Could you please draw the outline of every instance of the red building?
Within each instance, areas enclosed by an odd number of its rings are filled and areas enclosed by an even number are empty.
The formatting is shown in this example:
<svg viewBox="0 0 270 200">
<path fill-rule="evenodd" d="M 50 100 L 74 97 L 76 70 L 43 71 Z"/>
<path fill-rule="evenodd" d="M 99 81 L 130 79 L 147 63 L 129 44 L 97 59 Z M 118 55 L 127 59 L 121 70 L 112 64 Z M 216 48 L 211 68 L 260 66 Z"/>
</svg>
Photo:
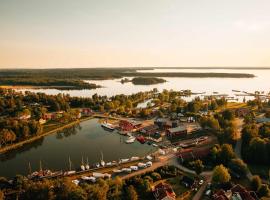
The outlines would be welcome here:
<svg viewBox="0 0 270 200">
<path fill-rule="evenodd" d="M 171 186 L 168 184 L 162 183 L 158 183 L 160 184 L 156 185 L 153 191 L 153 194 L 156 200 L 174 200 L 176 199 L 176 195 L 173 190 Z"/>
<path fill-rule="evenodd" d="M 168 129 L 167 132 L 167 136 L 171 138 L 180 137 L 186 137 L 187 135 L 187 130 L 186 126 L 179 126 L 177 127 Z"/>
<path fill-rule="evenodd" d="M 131 121 L 125 120 L 121 120 L 119 123 L 119 128 L 123 131 L 134 131 L 132 130 L 140 128 L 141 124 L 140 122 Z"/>
</svg>

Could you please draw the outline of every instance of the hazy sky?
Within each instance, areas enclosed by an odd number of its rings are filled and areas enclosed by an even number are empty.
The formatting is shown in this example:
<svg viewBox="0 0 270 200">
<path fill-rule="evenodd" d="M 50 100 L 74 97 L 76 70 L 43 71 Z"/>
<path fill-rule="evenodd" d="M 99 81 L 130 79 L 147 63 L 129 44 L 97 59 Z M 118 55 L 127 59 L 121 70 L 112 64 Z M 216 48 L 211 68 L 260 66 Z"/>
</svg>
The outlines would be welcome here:
<svg viewBox="0 0 270 200">
<path fill-rule="evenodd" d="M 86 67 L 163 66 L 270 66 L 270 0 L 105 0 L 0 0 L 0 67 L 4 68 L 13 67 Z"/>
</svg>

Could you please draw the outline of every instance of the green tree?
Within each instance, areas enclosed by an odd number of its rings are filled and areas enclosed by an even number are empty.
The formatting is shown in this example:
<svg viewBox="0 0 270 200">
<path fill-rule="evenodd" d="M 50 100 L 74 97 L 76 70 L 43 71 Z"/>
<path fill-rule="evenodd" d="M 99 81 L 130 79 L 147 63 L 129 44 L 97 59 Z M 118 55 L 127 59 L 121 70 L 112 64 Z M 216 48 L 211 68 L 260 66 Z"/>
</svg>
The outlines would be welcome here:
<svg viewBox="0 0 270 200">
<path fill-rule="evenodd" d="M 199 160 L 196 160 L 192 162 L 192 166 L 193 166 L 195 171 L 197 175 L 200 175 L 204 168 L 203 162 L 202 161 L 198 159 Z"/>
<path fill-rule="evenodd" d="M 259 197 L 269 197 L 270 195 L 270 191 L 268 185 L 264 184 L 263 183 L 259 189 L 258 188 L 258 193 Z"/>
<path fill-rule="evenodd" d="M 232 159 L 229 164 L 229 167 L 231 170 L 236 172 L 242 176 L 246 176 L 247 170 L 248 170 L 247 166 L 243 161 L 243 160 L 236 158 L 234 159 Z"/>
<path fill-rule="evenodd" d="M 138 200 L 138 195 L 134 187 L 135 186 L 130 185 L 127 189 L 127 200 Z"/>
<path fill-rule="evenodd" d="M 254 176 L 253 176 L 250 185 L 251 183 L 251 187 L 253 191 L 258 191 L 262 184 L 262 182 L 261 178 L 257 175 L 256 175 Z"/>
<path fill-rule="evenodd" d="M 227 144 L 223 144 L 221 147 L 221 152 L 220 150 L 219 158 L 222 164 L 226 165 L 227 166 L 231 159 L 235 158 L 235 154 L 233 149 L 232 146 L 233 145 Z"/>
<path fill-rule="evenodd" d="M 222 165 L 219 165 L 214 168 L 212 180 L 213 182 L 218 184 L 222 183 L 226 183 L 230 181 L 231 177 L 229 173 L 227 168 Z"/>
</svg>

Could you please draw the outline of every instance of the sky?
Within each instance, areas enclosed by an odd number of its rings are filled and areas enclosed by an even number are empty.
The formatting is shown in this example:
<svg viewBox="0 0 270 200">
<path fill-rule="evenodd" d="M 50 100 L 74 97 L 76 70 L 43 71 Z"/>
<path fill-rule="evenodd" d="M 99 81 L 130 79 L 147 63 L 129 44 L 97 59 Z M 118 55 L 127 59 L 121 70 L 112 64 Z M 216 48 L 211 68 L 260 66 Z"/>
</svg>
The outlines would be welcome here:
<svg viewBox="0 0 270 200">
<path fill-rule="evenodd" d="M 93 67 L 166 67 L 221 66 L 270 66 L 270 0 L 264 0 L 123 0 L 0 0 L 0 68 L 26 68 Z"/>
</svg>

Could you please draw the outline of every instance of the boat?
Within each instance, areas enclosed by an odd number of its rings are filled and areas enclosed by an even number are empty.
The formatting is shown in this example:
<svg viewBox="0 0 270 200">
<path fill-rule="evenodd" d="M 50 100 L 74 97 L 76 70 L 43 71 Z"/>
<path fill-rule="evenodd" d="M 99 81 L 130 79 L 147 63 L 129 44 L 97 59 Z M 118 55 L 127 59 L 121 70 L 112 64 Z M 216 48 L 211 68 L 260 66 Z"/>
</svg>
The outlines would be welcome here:
<svg viewBox="0 0 270 200">
<path fill-rule="evenodd" d="M 146 168 L 147 167 L 145 163 L 138 163 L 138 167 L 141 168 Z"/>
<path fill-rule="evenodd" d="M 122 168 L 121 171 L 124 172 L 130 173 L 132 170 L 129 168 Z"/>
<path fill-rule="evenodd" d="M 138 166 L 130 166 L 130 169 L 134 171 L 138 171 Z"/>
<path fill-rule="evenodd" d="M 85 169 L 83 158 L 82 156 L 82 160 L 81 165 L 80 167 L 83 172 Z"/>
<path fill-rule="evenodd" d="M 144 137 L 142 136 L 138 136 L 136 139 L 142 144 L 144 144 L 146 141 Z"/>
<path fill-rule="evenodd" d="M 158 145 L 154 143 L 153 142 L 152 146 L 157 147 L 158 147 Z"/>
<path fill-rule="evenodd" d="M 120 159 L 119 163 L 122 164 L 120 163 L 125 163 L 129 161 L 129 159 Z"/>
<path fill-rule="evenodd" d="M 113 131 L 115 129 L 112 124 L 105 122 L 101 124 L 102 127 L 109 130 Z"/>
<path fill-rule="evenodd" d="M 100 164 L 98 162 L 95 166 L 97 167 L 95 168 L 99 168 L 100 166 Z"/>
<path fill-rule="evenodd" d="M 131 134 L 133 133 L 128 132 L 126 135 L 130 137 L 134 136 Z"/>
<path fill-rule="evenodd" d="M 85 167 L 86 170 L 89 170 L 90 168 L 88 160 L 88 156 L 87 158 L 87 161 Z"/>
<path fill-rule="evenodd" d="M 141 159 L 139 157 L 133 156 L 135 157 L 131 157 L 130 160 L 131 161 L 135 161 Z"/>
<path fill-rule="evenodd" d="M 122 171 L 123 170 L 115 169 L 112 171 L 115 173 L 121 173 Z"/>
<path fill-rule="evenodd" d="M 93 177 L 98 178 L 104 178 L 104 174 L 96 172 L 93 172 Z"/>
<path fill-rule="evenodd" d="M 242 91 L 236 90 L 231 90 L 234 92 L 240 92 Z"/>
<path fill-rule="evenodd" d="M 100 163 L 103 168 L 105 165 L 105 163 L 103 159 L 103 153 L 101 151 L 101 159 Z"/>
<path fill-rule="evenodd" d="M 145 157 L 149 160 L 152 160 L 153 158 L 149 155 Z"/>
<path fill-rule="evenodd" d="M 128 144 L 134 143 L 136 138 L 132 136 L 131 136 L 124 142 Z"/>
</svg>

